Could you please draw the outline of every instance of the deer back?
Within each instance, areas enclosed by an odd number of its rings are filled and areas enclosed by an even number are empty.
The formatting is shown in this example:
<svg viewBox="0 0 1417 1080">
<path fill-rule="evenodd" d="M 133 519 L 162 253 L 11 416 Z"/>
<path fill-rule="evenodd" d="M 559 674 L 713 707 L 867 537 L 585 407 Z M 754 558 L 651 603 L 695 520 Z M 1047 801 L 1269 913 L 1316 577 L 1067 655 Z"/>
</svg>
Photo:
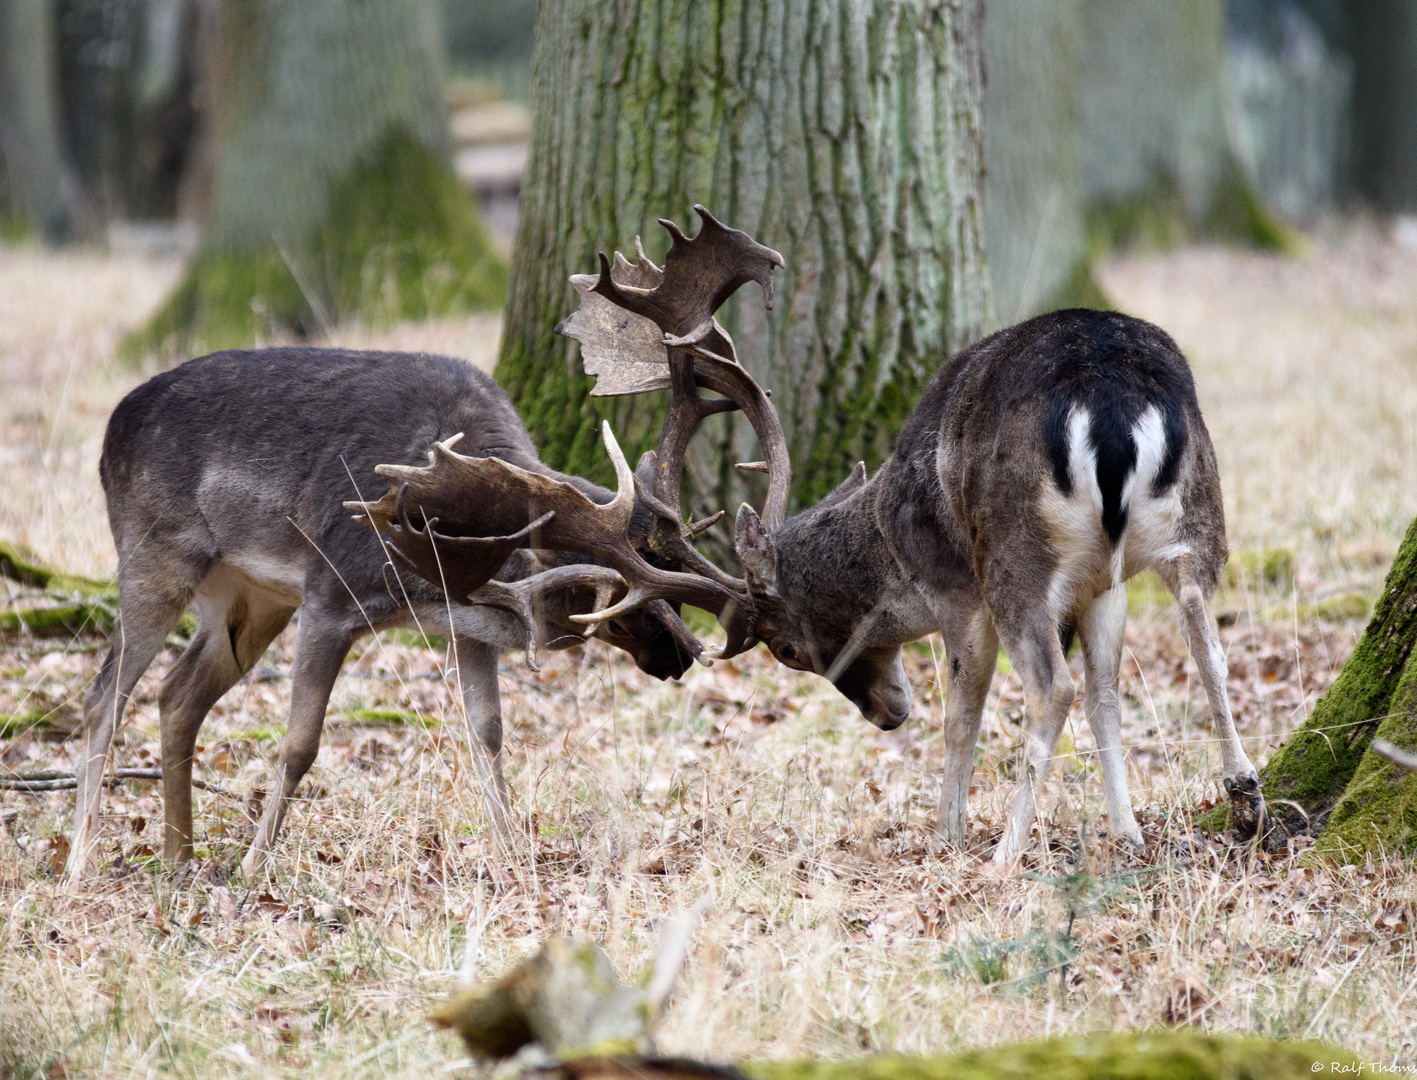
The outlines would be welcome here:
<svg viewBox="0 0 1417 1080">
<path fill-rule="evenodd" d="M 546 471 L 510 399 L 490 378 L 463 361 L 440 356 L 294 347 L 214 353 L 188 362 L 141 385 L 120 403 L 108 425 L 100 468 L 120 560 L 138 543 L 154 543 L 199 565 L 222 559 L 261 580 L 300 596 L 311 566 L 328 565 L 359 598 L 388 597 L 380 545 L 368 528 L 353 521 L 342 500 L 378 495 L 388 484 L 373 471 L 381 463 L 422 464 L 432 443 L 463 433 L 459 448 L 469 455 L 500 457 L 531 471 Z M 436 597 L 436 589 L 412 574 L 403 577 L 411 598 Z M 607 501 L 611 493 L 579 480 L 594 500 Z"/>
<path fill-rule="evenodd" d="M 965 552 L 980 581 L 1013 579 L 1009 591 L 1033 595 L 1048 593 L 1061 618 L 1070 596 L 1108 587 L 1161 560 L 1186 556 L 1200 579 L 1215 583 L 1226 559 L 1223 512 L 1215 454 L 1202 419 L 1189 366 L 1171 338 L 1156 326 L 1118 313 L 1077 309 L 1049 313 L 993 335 L 955 357 L 932 381 L 899 440 L 900 476 L 913 485 L 927 485 L 926 464 L 933 459 L 939 483 L 933 498 L 921 490 L 900 491 L 901 518 L 926 519 L 927 529 L 899 529 L 907 537 L 932 534 L 943 539 L 952 564 Z M 929 574 L 935 568 L 913 559 Z"/>
</svg>

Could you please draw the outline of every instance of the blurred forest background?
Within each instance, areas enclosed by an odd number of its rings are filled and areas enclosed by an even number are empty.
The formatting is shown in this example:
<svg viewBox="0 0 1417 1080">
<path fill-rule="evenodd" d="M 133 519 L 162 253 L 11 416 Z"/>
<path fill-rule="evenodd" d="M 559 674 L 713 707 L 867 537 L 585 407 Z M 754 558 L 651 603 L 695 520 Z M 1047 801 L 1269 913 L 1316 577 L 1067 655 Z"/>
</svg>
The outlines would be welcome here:
<svg viewBox="0 0 1417 1080">
<path fill-rule="evenodd" d="M 724 314 L 755 376 L 774 389 L 798 466 L 797 501 L 819 498 L 859 458 L 878 462 L 940 356 L 996 326 L 1066 303 L 1106 304 L 1093 269 L 1107 252 L 1207 239 L 1298 252 L 1304 230 L 1338 214 L 1394 215 L 1397 230 L 1417 230 L 1403 215 L 1417 211 L 1417 1 L 1400 0 L 998 0 L 982 5 L 723 4 L 579 2 L 544 6 L 539 44 L 535 0 L 5 0 L 0 6 L 0 228 L 8 238 L 190 255 L 185 277 L 153 318 L 125 342 L 126 355 L 177 358 L 216 347 L 323 335 L 351 320 L 377 324 L 507 306 L 498 370 L 551 464 L 608 479 L 594 432 L 607 414 L 635 451 L 650 446 L 663 403 L 649 398 L 587 402 L 588 381 L 552 328 L 574 302 L 565 278 L 641 234 L 653 256 L 665 250 L 656 216 L 687 220 L 696 200 L 785 252 L 782 301 L 767 319 L 740 298 Z M 697 456 L 688 493 L 697 510 L 728 504 L 751 482 L 722 466 L 751 436 L 724 417 Z"/>
<path fill-rule="evenodd" d="M 325 749 L 286 843 L 291 876 L 248 901 L 224 879 L 250 834 L 241 800 L 203 793 L 204 885 L 154 902 L 161 813 L 155 790 L 136 782 L 113 791 L 107 851 L 115 860 L 92 905 L 72 906 L 45 869 L 63 862 L 72 798 L 0 795 L 0 986 L 0 1076 L 97 1074 L 250 1075 L 252 1056 L 273 1076 L 423 1075 L 453 1044 L 411 1029 L 476 945 L 483 973 L 502 970 L 550 931 L 595 935 L 625 972 L 647 960 L 655 924 L 710 888 L 718 896 L 662 1045 L 674 1052 L 728 1056 L 926 1052 L 1014 1037 L 1169 1024 L 1337 1041 L 1398 1064 L 1411 1058 L 1417 896 L 1409 862 L 1379 860 L 1417 836 L 1417 772 L 1398 784 L 1368 748 L 1375 734 L 1417 751 L 1415 606 L 1417 538 L 1417 0 L 249 0 L 0 0 L 0 540 L 67 574 L 24 573 L 0 559 L 0 771 L 72 769 L 81 704 L 111 626 L 111 586 L 115 560 L 96 470 L 106 421 L 119 398 L 158 370 L 217 347 L 298 342 L 456 354 L 496 374 L 551 465 L 609 480 L 597 429 L 606 417 L 629 453 L 652 447 L 663 395 L 593 399 L 573 342 L 554 336 L 598 250 L 666 252 L 662 215 L 695 232 L 694 202 L 785 254 L 772 312 L 750 286 L 719 312 L 746 366 L 772 393 L 791 443 L 797 507 L 886 453 L 920 386 L 949 352 L 995 327 L 1067 303 L 1114 306 L 1163 325 L 1187 352 L 1220 464 L 1232 560 L 1216 599 L 1238 727 L 1273 796 L 1334 810 L 1329 833 L 1358 867 L 1306 865 L 1309 847 L 1257 867 L 1186 831 L 1223 792 L 1203 696 L 1165 591 L 1153 574 L 1129 582 L 1124 742 L 1157 859 L 1181 839 L 1196 859 L 1100 875 L 1084 915 L 1048 877 L 987 880 L 976 860 L 1001 827 L 1021 738 L 1022 686 L 1004 658 L 984 717 L 972 855 L 931 846 L 947 670 L 934 640 L 906 649 L 917 722 L 877 734 L 822 680 L 781 668 L 761 649 L 660 687 L 598 643 L 556 655 L 530 676 L 511 657 L 499 682 L 510 732 L 509 777 L 530 832 L 534 886 L 492 888 L 500 857 L 484 830 L 449 667 L 441 652 L 381 634 L 339 680 Z M 292 633 L 211 714 L 198 755 L 203 776 L 242 794 L 261 791 L 289 703 Z M 698 440 L 684 495 L 695 518 L 756 492 L 727 463 L 760 457 L 746 427 L 721 416 Z M 1061 746 L 1049 826 L 1059 838 L 1089 835 L 1104 811 L 1092 740 L 1078 707 Z M 146 678 L 119 749 L 125 766 L 159 762 L 157 684 L 179 655 L 174 647 Z M 1293 790 L 1276 764 L 1330 754 L 1329 729 L 1349 732 L 1319 795 Z M 1080 950 L 1065 983 L 1032 965 L 1055 940 Z M 711 555 L 727 559 L 727 527 L 703 536 Z"/>
</svg>

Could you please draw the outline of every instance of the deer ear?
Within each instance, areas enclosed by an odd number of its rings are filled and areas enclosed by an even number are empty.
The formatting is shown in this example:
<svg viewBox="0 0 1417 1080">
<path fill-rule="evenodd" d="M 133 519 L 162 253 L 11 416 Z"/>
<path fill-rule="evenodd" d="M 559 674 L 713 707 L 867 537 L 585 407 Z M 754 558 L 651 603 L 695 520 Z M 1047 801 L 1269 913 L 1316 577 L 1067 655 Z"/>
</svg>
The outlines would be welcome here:
<svg viewBox="0 0 1417 1080">
<path fill-rule="evenodd" d="M 751 592 L 763 593 L 776 585 L 777 573 L 777 560 L 775 547 L 771 538 L 764 529 L 758 515 L 750 504 L 745 503 L 740 506 L 736 519 L 735 536 L 735 550 L 744 568 Z"/>
</svg>

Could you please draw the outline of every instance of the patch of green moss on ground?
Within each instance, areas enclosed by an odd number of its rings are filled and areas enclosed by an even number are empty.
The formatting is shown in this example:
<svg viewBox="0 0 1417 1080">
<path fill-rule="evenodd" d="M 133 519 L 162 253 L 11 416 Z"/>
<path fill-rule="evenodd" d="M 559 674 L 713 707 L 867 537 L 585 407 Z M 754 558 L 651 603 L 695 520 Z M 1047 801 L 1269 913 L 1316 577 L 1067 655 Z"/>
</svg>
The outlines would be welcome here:
<svg viewBox="0 0 1417 1080">
<path fill-rule="evenodd" d="M 1055 1080 L 1287 1080 L 1314 1076 L 1316 1063 L 1325 1074 L 1333 1061 L 1356 1067 L 1356 1056 L 1323 1043 L 1214 1036 L 1180 1029 L 1129 1033 L 1105 1033 L 1017 1043 L 931 1058 L 885 1056 L 847 1061 L 765 1062 L 740 1065 L 741 1070 L 755 1080 L 1020 1080 L 1044 1077 Z"/>
<path fill-rule="evenodd" d="M 1231 588 L 1266 586 L 1287 592 L 1292 589 L 1295 581 L 1294 559 L 1293 552 L 1286 548 L 1264 548 L 1256 550 L 1232 553 L 1226 565 L 1223 580 L 1226 587 Z"/>
<path fill-rule="evenodd" d="M 1312 619 L 1328 622 L 1341 622 L 1365 618 L 1372 612 L 1372 603 L 1368 597 L 1355 593 L 1351 593 L 1310 604 L 1299 605 L 1298 618 L 1302 621 Z"/>
<path fill-rule="evenodd" d="M 13 738 L 34 727 L 44 725 L 49 711 L 42 709 L 32 709 L 24 712 L 6 715 L 0 715 L 0 738 Z"/>
<path fill-rule="evenodd" d="M 391 129 L 360 166 L 329 189 L 325 220 L 307 236 L 284 248 L 274 247 L 246 253 L 201 251 L 183 281 L 150 322 L 124 342 L 123 353 L 133 360 L 153 351 L 192 352 L 246 346 L 278 333 L 308 337 L 353 316 L 376 324 L 499 308 L 505 301 L 509 268 L 494 248 L 472 199 L 440 159 L 402 127 Z"/>
<path fill-rule="evenodd" d="M 1162 609 L 1174 603 L 1174 598 L 1160 577 L 1153 571 L 1143 571 L 1127 581 L 1127 604 L 1129 616 L 1138 616 L 1154 610 Z"/>
<path fill-rule="evenodd" d="M 419 713 L 400 710 L 373 708 L 358 708 L 345 710 L 338 714 L 339 719 L 361 725 L 388 726 L 420 726 L 431 729 L 442 725 L 437 719 Z"/>
<path fill-rule="evenodd" d="M 448 642 L 446 637 L 440 634 L 424 633 L 416 630 L 396 629 L 382 632 L 382 636 L 391 644 L 407 647 L 432 649 L 441 651 L 446 650 Z"/>
<path fill-rule="evenodd" d="M 55 605 L 37 605 L 0 611 L 0 634 L 27 634 L 38 637 L 70 636 L 86 632 L 112 632 L 115 613 L 112 604 L 101 601 L 77 601 Z"/>
</svg>

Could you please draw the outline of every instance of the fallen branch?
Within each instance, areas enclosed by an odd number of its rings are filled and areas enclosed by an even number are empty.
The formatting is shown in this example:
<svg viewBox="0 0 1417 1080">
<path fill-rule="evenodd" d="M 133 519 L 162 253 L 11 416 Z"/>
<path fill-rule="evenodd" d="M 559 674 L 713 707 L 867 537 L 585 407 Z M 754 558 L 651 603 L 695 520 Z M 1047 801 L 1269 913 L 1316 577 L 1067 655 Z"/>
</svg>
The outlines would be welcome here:
<svg viewBox="0 0 1417 1080">
<path fill-rule="evenodd" d="M 18 791 L 24 793 L 37 793 L 77 789 L 78 779 L 75 774 L 57 771 L 38 771 L 7 777 L 0 777 L 0 789 Z M 162 770 L 158 768 L 130 768 L 114 770 L 104 776 L 104 784 L 111 787 L 128 780 L 140 780 L 157 781 L 162 779 Z M 228 797 L 237 797 L 237 793 L 194 777 L 192 783 L 194 787 Z"/>
<path fill-rule="evenodd" d="M 1373 752 L 1408 770 L 1417 771 L 1417 755 L 1399 748 L 1387 740 L 1375 738 L 1370 745 Z"/>
</svg>

